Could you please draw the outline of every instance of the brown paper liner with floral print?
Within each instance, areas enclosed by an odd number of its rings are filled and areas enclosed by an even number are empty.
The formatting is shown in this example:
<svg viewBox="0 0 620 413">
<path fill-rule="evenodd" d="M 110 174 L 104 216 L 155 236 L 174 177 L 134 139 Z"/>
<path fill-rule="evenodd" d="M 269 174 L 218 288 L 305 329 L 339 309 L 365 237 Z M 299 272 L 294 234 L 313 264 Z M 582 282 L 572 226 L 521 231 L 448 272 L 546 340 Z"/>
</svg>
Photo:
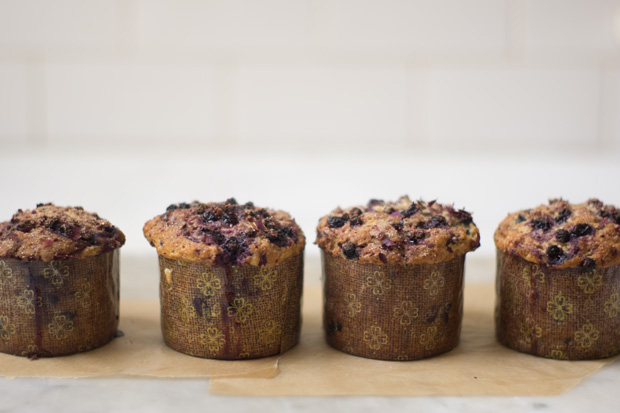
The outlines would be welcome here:
<svg viewBox="0 0 620 413">
<path fill-rule="evenodd" d="M 367 358 L 387 360 L 415 360 L 435 356 L 451 350 L 457 346 L 459 341 L 463 307 L 463 290 L 464 256 L 440 263 L 402 266 L 364 264 L 323 253 L 324 297 L 324 314 L 323 318 L 327 344 L 346 353 Z"/>
<path fill-rule="evenodd" d="M 607 358 L 620 353 L 620 267 L 592 268 L 551 269 L 544 265 L 535 264 L 518 257 L 497 250 L 496 306 L 496 333 L 498 341 L 508 347 L 526 353 L 555 359 L 578 360 Z"/>
<path fill-rule="evenodd" d="M 213 359 L 245 359 L 265 357 L 283 353 L 298 343 L 301 324 L 301 299 L 303 279 L 303 255 L 297 255 L 286 259 L 276 266 L 214 266 L 159 257 L 161 276 L 160 290 L 162 331 L 166 344 L 174 350 L 194 356 Z"/>
<path fill-rule="evenodd" d="M 119 321 L 119 249 L 89 258 L 60 260 L 47 263 L 38 261 L 26 262 L 14 259 L 0 259 L 0 352 L 34 358 L 66 355 L 90 350 L 105 345 L 116 335 Z"/>
</svg>

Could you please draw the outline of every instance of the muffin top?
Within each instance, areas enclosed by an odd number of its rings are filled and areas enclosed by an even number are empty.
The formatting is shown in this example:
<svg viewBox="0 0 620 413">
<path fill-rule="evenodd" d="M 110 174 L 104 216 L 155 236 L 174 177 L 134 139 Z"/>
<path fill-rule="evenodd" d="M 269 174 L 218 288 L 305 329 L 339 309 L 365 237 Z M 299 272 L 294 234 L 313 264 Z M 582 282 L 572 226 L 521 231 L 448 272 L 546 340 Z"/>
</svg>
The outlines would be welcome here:
<svg viewBox="0 0 620 413">
<path fill-rule="evenodd" d="M 365 206 L 350 207 L 345 209 L 338 208 L 320 219 L 317 229 L 317 238 L 316 242 L 325 253 L 365 263 L 399 265 L 443 262 L 463 255 L 479 247 L 479 232 L 472 220 L 471 214 L 463 210 L 455 210 L 452 206 L 442 205 L 436 202 L 411 201 L 406 195 L 393 202 L 387 202 L 380 200 L 372 200 Z"/>
<path fill-rule="evenodd" d="M 233 198 L 221 203 L 202 203 L 195 201 L 190 204 L 184 203 L 170 205 L 162 215 L 157 216 L 146 223 L 143 229 L 145 237 L 157 250 L 158 254 L 167 258 L 195 262 L 201 262 L 213 265 L 262 265 L 273 266 L 287 258 L 301 253 L 305 245 L 305 237 L 300 228 L 288 213 L 254 206 L 251 202 L 240 205 Z"/>
<path fill-rule="evenodd" d="M 520 257 L 528 261 L 558 269 L 579 267 L 606 267 L 620 265 L 620 210 L 610 205 L 606 205 L 597 199 L 591 199 L 581 204 L 573 204 L 561 199 L 552 199 L 548 204 L 510 214 L 499 224 L 494 237 L 497 248 L 505 253 Z"/>
<path fill-rule="evenodd" d="M 94 213 L 87 212 L 81 207 L 62 207 L 49 204 L 38 204 L 35 209 L 24 211 L 20 209 L 9 222 L 0 223 L 0 258 L 12 258 L 28 261 L 36 260 L 46 262 L 74 258 L 82 258 L 101 254 L 121 247 L 125 242 L 125 236 L 120 230 Z"/>
</svg>

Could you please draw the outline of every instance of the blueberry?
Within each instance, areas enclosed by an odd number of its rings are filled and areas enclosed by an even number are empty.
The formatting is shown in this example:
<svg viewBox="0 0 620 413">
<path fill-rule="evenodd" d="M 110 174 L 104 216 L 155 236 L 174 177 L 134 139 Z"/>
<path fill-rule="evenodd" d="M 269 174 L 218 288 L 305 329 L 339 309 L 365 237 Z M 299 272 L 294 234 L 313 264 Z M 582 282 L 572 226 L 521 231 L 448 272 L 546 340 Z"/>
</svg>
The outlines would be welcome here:
<svg viewBox="0 0 620 413">
<path fill-rule="evenodd" d="M 242 241 L 234 237 L 227 239 L 222 246 L 222 252 L 218 255 L 217 259 L 219 263 L 224 264 L 232 264 L 236 263 L 237 258 L 242 254 L 244 246 Z"/>
<path fill-rule="evenodd" d="M 290 238 L 296 237 L 295 236 L 295 230 L 290 226 L 284 226 L 280 231 L 286 236 Z"/>
<path fill-rule="evenodd" d="M 342 246 L 342 251 L 344 256 L 348 259 L 353 259 L 358 258 L 359 254 L 356 249 L 356 245 L 354 243 L 348 242 L 343 245 Z"/>
<path fill-rule="evenodd" d="M 392 226 L 395 230 L 399 231 L 399 232 L 403 230 L 404 226 L 402 220 L 400 221 L 402 222 L 392 224 Z"/>
<path fill-rule="evenodd" d="M 549 223 L 546 218 L 537 218 L 533 220 L 532 219 L 531 224 L 534 229 L 539 229 L 544 231 L 548 230 L 550 226 Z"/>
<path fill-rule="evenodd" d="M 575 226 L 571 232 L 570 235 L 575 238 L 592 234 L 595 230 L 589 225 L 584 223 L 580 223 L 576 225 Z"/>
<path fill-rule="evenodd" d="M 565 254 L 563 250 L 558 246 L 557 245 L 553 245 L 547 248 L 546 255 L 547 259 L 553 266 L 553 264 L 557 264 L 564 260 L 565 258 Z"/>
<path fill-rule="evenodd" d="M 379 258 L 383 264 L 387 264 L 388 261 L 386 256 L 382 253 L 379 253 L 378 256 Z"/>
<path fill-rule="evenodd" d="M 355 216 L 351 218 L 349 222 L 350 222 L 351 227 L 362 225 L 363 223 L 362 219 L 358 216 Z"/>
<path fill-rule="evenodd" d="M 556 236 L 556 240 L 560 242 L 565 243 L 569 241 L 570 239 L 570 234 L 568 231 L 561 229 L 557 231 Z"/>
<path fill-rule="evenodd" d="M 175 204 L 173 204 L 169 205 L 166 209 L 166 211 L 173 211 L 177 209 L 179 207 Z"/>
<path fill-rule="evenodd" d="M 341 217 L 335 216 L 331 216 L 327 218 L 327 223 L 330 228 L 339 228 L 345 225 L 346 221 Z"/>
<path fill-rule="evenodd" d="M 225 204 L 236 205 L 238 204 L 235 198 L 230 198 L 225 201 Z"/>
<path fill-rule="evenodd" d="M 406 210 L 402 212 L 402 216 L 406 218 L 407 218 L 415 214 L 418 210 L 416 206 L 412 203 Z"/>
<path fill-rule="evenodd" d="M 239 223 L 237 216 L 233 213 L 225 213 L 223 217 L 223 222 L 230 225 L 235 225 Z"/>
<path fill-rule="evenodd" d="M 273 244 L 279 247 L 286 247 L 288 244 L 288 238 L 287 231 L 283 229 L 269 229 L 265 234 L 268 240 Z"/>
<path fill-rule="evenodd" d="M 447 225 L 447 221 L 445 217 L 441 215 L 436 215 L 432 217 L 430 222 L 431 228 L 436 228 L 445 225 Z"/>
<path fill-rule="evenodd" d="M 594 260 L 590 258 L 586 258 L 581 262 L 580 266 L 585 268 L 592 269 L 596 266 L 596 264 Z"/>
<path fill-rule="evenodd" d="M 517 225 L 518 224 L 523 222 L 527 220 L 526 219 L 522 214 L 519 214 L 516 220 Z"/>
<path fill-rule="evenodd" d="M 268 229 L 276 230 L 280 229 L 280 226 L 278 222 L 276 221 L 271 217 L 267 218 L 263 221 L 264 226 Z"/>
<path fill-rule="evenodd" d="M 180 203 L 178 206 L 178 208 L 183 209 L 189 209 L 191 207 L 190 204 L 186 203 Z"/>
<path fill-rule="evenodd" d="M 409 243 L 413 245 L 417 245 L 418 244 L 426 238 L 426 233 L 423 231 L 416 231 L 413 235 L 409 240 Z"/>
<path fill-rule="evenodd" d="M 362 212 L 361 209 L 357 208 L 353 208 L 352 210 L 351 208 L 350 214 L 352 217 L 359 216 L 363 213 Z"/>
<path fill-rule="evenodd" d="M 566 221 L 572 214 L 572 212 L 567 208 L 565 208 L 561 210 L 558 215 L 555 219 L 556 223 L 562 223 Z"/>
<path fill-rule="evenodd" d="M 431 217 L 430 221 L 426 222 L 421 222 L 417 224 L 417 228 L 428 229 L 437 228 L 447 224 L 447 222 L 446 218 L 440 215 L 435 215 Z"/>
<path fill-rule="evenodd" d="M 214 230 L 205 229 L 201 229 L 201 232 L 204 232 L 210 235 L 215 243 L 219 245 L 223 244 L 226 240 L 225 236 L 219 232 Z"/>
<path fill-rule="evenodd" d="M 215 213 L 211 210 L 210 210 L 203 212 L 203 219 L 207 222 L 211 222 L 219 220 Z"/>
<path fill-rule="evenodd" d="M 457 211 L 456 211 L 455 215 L 457 216 L 458 222 L 464 225 L 468 225 L 472 223 L 473 221 L 471 214 L 466 211 L 462 209 Z"/>
<path fill-rule="evenodd" d="M 240 244 L 237 238 L 233 237 L 231 237 L 224 243 L 223 248 L 227 251 L 232 255 L 236 254 L 240 246 Z"/>
</svg>

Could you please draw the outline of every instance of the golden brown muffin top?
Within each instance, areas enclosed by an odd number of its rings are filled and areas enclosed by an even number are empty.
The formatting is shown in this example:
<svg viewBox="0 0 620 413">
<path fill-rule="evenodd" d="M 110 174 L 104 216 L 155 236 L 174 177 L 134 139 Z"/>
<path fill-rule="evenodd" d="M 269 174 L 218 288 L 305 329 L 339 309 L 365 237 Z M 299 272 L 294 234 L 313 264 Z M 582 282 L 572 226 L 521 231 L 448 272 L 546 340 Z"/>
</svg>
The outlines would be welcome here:
<svg viewBox="0 0 620 413">
<path fill-rule="evenodd" d="M 158 254 L 167 258 L 187 261 L 208 263 L 212 265 L 262 265 L 273 266 L 287 258 L 301 253 L 305 245 L 304 233 L 287 212 L 255 207 L 251 201 L 240 206 L 233 197 L 222 203 L 202 203 L 195 201 L 190 204 L 184 203 L 170 205 L 164 214 L 157 216 L 146 223 L 143 229 L 145 237 L 157 250 Z"/>
<path fill-rule="evenodd" d="M 602 268 L 620 265 L 620 210 L 611 205 L 606 205 L 597 199 L 591 199 L 581 204 L 573 204 L 561 199 L 553 199 L 546 205 L 509 214 L 498 226 L 494 237 L 497 248 L 505 253 L 520 257 L 534 263 L 543 264 L 556 269 L 597 266 Z"/>
<path fill-rule="evenodd" d="M 9 222 L 0 223 L 0 258 L 12 258 L 28 261 L 36 260 L 46 262 L 74 258 L 81 258 L 98 255 L 121 247 L 125 242 L 125 236 L 120 230 L 94 213 L 87 212 L 81 207 L 62 207 L 51 204 L 38 204 L 35 209 L 24 211 L 20 209 Z"/>
<path fill-rule="evenodd" d="M 365 206 L 350 207 L 345 209 L 338 208 L 320 219 L 317 229 L 317 237 L 316 242 L 326 253 L 365 263 L 399 265 L 443 262 L 463 255 L 479 247 L 479 232 L 472 220 L 471 214 L 463 210 L 455 210 L 452 206 L 442 205 L 436 202 L 411 201 L 406 195 L 393 202 L 387 202 L 380 200 L 372 200 Z"/>
</svg>

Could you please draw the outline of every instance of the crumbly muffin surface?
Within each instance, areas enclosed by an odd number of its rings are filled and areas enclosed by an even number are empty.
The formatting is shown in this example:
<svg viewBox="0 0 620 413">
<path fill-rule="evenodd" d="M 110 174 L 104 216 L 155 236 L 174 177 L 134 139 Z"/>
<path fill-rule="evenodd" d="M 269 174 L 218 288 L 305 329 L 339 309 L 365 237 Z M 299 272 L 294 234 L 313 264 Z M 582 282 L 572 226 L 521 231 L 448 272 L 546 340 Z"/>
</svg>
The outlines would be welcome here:
<svg viewBox="0 0 620 413">
<path fill-rule="evenodd" d="M 387 202 L 380 200 L 372 200 L 365 206 L 350 207 L 345 209 L 338 208 L 320 219 L 317 229 L 317 237 L 316 242 L 325 253 L 365 263 L 398 265 L 409 264 L 436 263 L 446 261 L 476 249 L 479 245 L 479 232 L 472 220 L 471 214 L 463 210 L 455 210 L 452 206 L 442 205 L 435 202 L 411 201 L 406 195 L 393 202 Z"/>
<path fill-rule="evenodd" d="M 101 254 L 121 247 L 125 241 L 125 235 L 106 220 L 101 218 L 97 214 L 84 211 L 83 207 L 61 207 L 50 204 L 40 204 L 34 209 L 24 211 L 20 209 L 9 222 L 0 223 L 0 258 L 12 258 L 28 261 L 36 260 L 45 262 L 73 258 L 82 258 Z"/>
<path fill-rule="evenodd" d="M 286 212 L 256 207 L 250 202 L 240 205 L 232 198 L 222 203 L 202 203 L 195 201 L 190 204 L 184 203 L 170 205 L 164 213 L 152 219 L 145 224 L 143 229 L 145 237 L 157 250 L 158 254 L 171 259 L 208 263 L 212 265 L 262 265 L 273 266 L 287 258 L 301 253 L 305 245 L 305 238 L 299 226 Z"/>
<path fill-rule="evenodd" d="M 505 253 L 514 255 L 534 263 L 543 264 L 556 269 L 597 266 L 603 268 L 620 265 L 620 210 L 611 205 L 606 205 L 597 199 L 591 199 L 581 204 L 573 204 L 561 199 L 553 199 L 546 205 L 541 205 L 535 208 L 511 213 L 499 224 L 494 237 L 497 248 Z"/>
</svg>

